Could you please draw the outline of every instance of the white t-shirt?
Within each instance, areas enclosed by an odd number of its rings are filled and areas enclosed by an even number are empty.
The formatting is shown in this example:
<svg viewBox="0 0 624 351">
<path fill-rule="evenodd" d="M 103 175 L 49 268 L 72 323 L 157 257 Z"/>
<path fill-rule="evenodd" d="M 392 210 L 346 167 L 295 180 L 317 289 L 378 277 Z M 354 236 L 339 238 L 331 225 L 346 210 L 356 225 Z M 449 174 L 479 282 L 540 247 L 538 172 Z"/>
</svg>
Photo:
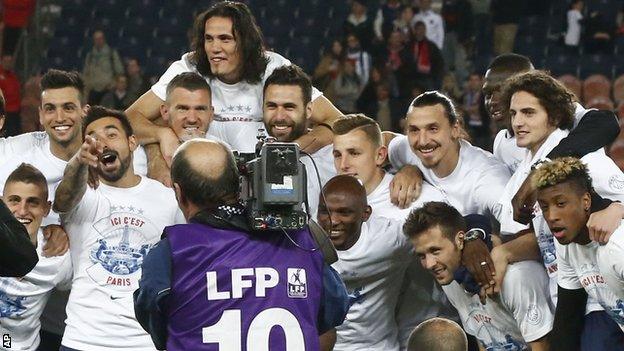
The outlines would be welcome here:
<svg viewBox="0 0 624 351">
<path fill-rule="evenodd" d="M 554 317 L 554 311 L 548 293 L 548 278 L 538 262 L 532 261 L 523 261 L 508 266 L 499 297 L 492 299 L 488 297 L 484 306 L 480 302 L 478 294 L 472 294 L 465 291 L 462 286 L 454 281 L 442 288 L 453 305 L 457 308 L 465 331 L 469 334 L 475 336 L 485 349 L 494 351 L 511 350 L 528 350 L 527 343 L 535 341 L 549 333 L 552 328 Z"/>
<path fill-rule="evenodd" d="M 546 157 L 558 143 L 568 135 L 570 131 L 558 129 L 549 135 L 533 157 L 525 148 L 525 158 L 518 167 L 501 196 L 501 204 L 503 208 L 503 216 L 504 220 L 501 224 L 501 234 L 512 234 L 529 227 L 513 221 L 513 211 L 511 200 L 530 172 L 532 165 Z M 615 163 L 601 149 L 584 156 L 581 161 L 587 165 L 589 173 L 592 178 L 592 184 L 597 193 L 608 199 L 624 201 L 624 177 Z M 533 226 L 546 270 L 551 279 L 550 286 L 551 296 L 555 304 L 557 300 L 557 276 L 558 264 L 555 246 L 555 240 L 544 218 L 540 208 L 536 202 L 534 210 Z M 599 304 L 590 297 L 588 301 L 587 312 L 602 310 Z"/>
<path fill-rule="evenodd" d="M 399 330 L 398 334 L 401 350 L 406 349 L 410 334 L 417 325 L 423 321 L 432 317 L 444 315 L 449 303 L 441 289 L 435 282 L 431 274 L 424 269 L 417 258 L 413 255 L 406 270 L 405 276 L 397 305 L 397 313 L 396 317 Z M 420 196 L 409 208 L 401 209 L 392 203 L 390 197 L 390 184 L 394 176 L 386 172 L 381 182 L 367 197 L 368 204 L 372 207 L 373 215 L 397 220 L 403 223 L 412 210 L 422 207 L 428 201 L 444 201 L 444 197 L 439 190 L 427 183 L 423 182 Z"/>
<path fill-rule="evenodd" d="M 578 46 L 580 41 L 581 31 L 581 26 L 580 22 L 583 18 L 581 12 L 575 9 L 572 9 L 567 12 L 567 25 L 568 27 L 566 32 L 564 41 L 566 45 L 573 46 Z"/>
<path fill-rule="evenodd" d="M 74 275 L 71 292 L 67 306 L 66 328 L 61 345 L 82 350 L 155 350 L 151 338 L 139 324 L 135 317 L 132 293 L 138 288 L 142 261 L 153 245 L 159 241 L 165 226 L 185 222 L 176 202 L 173 190 L 152 179 L 142 177 L 139 184 L 130 188 L 117 188 L 102 184 L 95 190 L 88 188 L 78 205 L 62 218 L 70 239 L 71 253 Z"/>
<path fill-rule="evenodd" d="M 426 29 L 426 38 L 434 42 L 441 51 L 443 47 L 445 31 L 444 30 L 444 21 L 440 15 L 431 10 L 426 11 L 422 11 L 418 13 L 412 18 L 411 22 L 412 28 L 417 22 L 421 21 L 425 23 Z"/>
<path fill-rule="evenodd" d="M 39 332 L 41 324 L 40 317 L 53 288 L 58 287 L 68 289 L 71 282 L 72 274 L 71 262 L 69 253 L 54 257 L 44 257 L 41 252 L 45 242 L 41 229 L 37 236 L 38 243 L 37 250 L 39 261 L 32 271 L 22 278 L 0 278 L 0 335 L 8 334 L 11 338 L 11 350 L 36 350 L 40 342 Z"/>
<path fill-rule="evenodd" d="M 493 153 L 496 158 L 507 165 L 510 171 L 512 175 L 525 157 L 526 153 L 526 149 L 517 146 L 515 137 L 510 134 L 508 130 L 504 129 L 497 133 L 493 145 Z M 586 113 L 596 109 L 584 109 L 584 107 L 577 103 L 575 103 L 575 115 L 574 117 L 573 130 Z"/>
<path fill-rule="evenodd" d="M 50 201 L 54 200 L 55 192 L 58 185 L 62 179 L 67 162 L 53 155 L 50 149 L 50 143 L 49 136 L 44 132 L 31 132 L 16 137 L 4 138 L 0 138 L 0 193 L 2 195 L 6 179 L 21 163 L 29 163 L 40 171 L 46 178 L 48 185 L 48 196 Z M 133 165 L 136 174 L 147 175 L 147 158 L 144 149 L 138 146 L 133 155 Z M 42 223 L 43 226 L 51 224 L 60 224 L 59 215 L 51 211 Z"/>
<path fill-rule="evenodd" d="M 458 162 L 451 174 L 443 178 L 437 177 L 432 170 L 425 168 L 417 155 L 413 153 L 406 136 L 397 136 L 389 143 L 389 159 L 392 165 L 396 170 L 408 164 L 417 166 L 422 172 L 425 180 L 441 191 L 446 202 L 452 205 L 462 214 L 476 214 L 491 215 L 500 221 L 501 206 L 499 202 L 499 198 L 510 177 L 509 169 L 490 153 L 472 145 L 464 140 L 460 140 L 460 152 Z"/>
<path fill-rule="evenodd" d="M 269 61 L 261 81 L 253 84 L 242 81 L 234 84 L 227 84 L 215 78 L 207 80 L 212 92 L 212 104 L 214 108 L 214 119 L 211 123 L 208 133 L 216 136 L 227 143 L 235 150 L 246 153 L 255 151 L 256 139 L 259 127 L 264 129 L 262 104 L 263 100 L 263 88 L 266 80 L 276 68 L 292 64 L 289 60 L 274 52 L 266 51 L 265 54 Z M 190 53 L 185 53 L 181 59 L 173 63 L 161 77 L 157 83 L 152 86 L 151 91 L 162 100 L 166 100 L 166 88 L 169 82 L 176 76 L 185 72 L 198 72 L 195 65 L 190 61 Z M 312 101 L 323 94 L 313 87 Z"/>
<path fill-rule="evenodd" d="M 405 269 L 410 259 L 412 247 L 402 232 L 402 223 L 385 218 L 371 216 L 367 222 L 363 223 L 358 241 L 349 250 L 337 251 L 339 260 L 331 266 L 340 274 L 349 293 L 352 304 L 343 324 L 337 327 L 337 339 L 334 350 L 339 351 L 371 350 L 388 351 L 399 350 L 395 312 L 399 291 L 404 277 Z"/>
<path fill-rule="evenodd" d="M 609 286 L 617 296 L 624 296 L 624 224 L 621 224 L 612 235 L 606 245 L 600 247 L 597 252 L 597 261 L 599 269 Z"/>
<path fill-rule="evenodd" d="M 310 206 L 310 214 L 312 219 L 316 220 L 317 218 L 320 191 L 327 181 L 336 175 L 335 168 L 333 162 L 333 145 L 331 144 L 320 149 L 311 155 L 314 162 L 306 155 L 300 154 L 300 160 L 306 168 L 308 205 Z M 318 178 L 316 170 L 316 169 L 318 169 Z M 321 183 L 319 186 L 319 177 Z M 316 164 L 316 168 L 315 170 L 314 164 Z"/>
<path fill-rule="evenodd" d="M 558 284 L 563 288 L 571 290 L 583 288 L 592 299 L 598 302 L 603 309 L 617 322 L 621 329 L 624 330 L 624 295 L 621 290 L 617 295 L 615 290 L 608 285 L 599 268 L 597 260 L 597 252 L 605 249 L 595 242 L 591 242 L 586 245 L 580 245 L 575 243 L 571 243 L 567 245 L 562 245 L 557 242 L 555 243 L 558 259 Z"/>
</svg>

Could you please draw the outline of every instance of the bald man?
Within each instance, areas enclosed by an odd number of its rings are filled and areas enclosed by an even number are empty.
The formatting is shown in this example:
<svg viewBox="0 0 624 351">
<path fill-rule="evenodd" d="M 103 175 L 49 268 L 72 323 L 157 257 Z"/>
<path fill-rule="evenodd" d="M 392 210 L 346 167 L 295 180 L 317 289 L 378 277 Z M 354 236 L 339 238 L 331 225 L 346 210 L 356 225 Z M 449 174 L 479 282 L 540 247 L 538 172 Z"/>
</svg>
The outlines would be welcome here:
<svg viewBox="0 0 624 351">
<path fill-rule="evenodd" d="M 399 350 L 398 330 L 395 311 L 399 294 L 405 275 L 405 271 L 411 259 L 411 246 L 402 232 L 401 222 L 381 217 L 375 216 L 367 202 L 366 190 L 355 177 L 348 175 L 339 175 L 329 180 L 323 188 L 324 197 L 319 198 L 318 222 L 330 235 L 330 239 L 337 250 L 339 260 L 331 266 L 338 272 L 345 283 L 351 299 L 351 306 L 344 323 L 337 328 L 337 340 L 334 350 L 371 350 L 388 351 Z"/>
<path fill-rule="evenodd" d="M 451 320 L 436 317 L 423 322 L 416 327 L 410 336 L 408 344 L 408 351 L 467 351 L 468 347 L 467 338 L 462 328 L 455 322 Z"/>
<path fill-rule="evenodd" d="M 242 345 L 265 345 L 271 350 L 331 350 L 335 340 L 335 326 L 341 324 L 347 312 L 349 300 L 344 286 L 337 273 L 325 263 L 320 250 L 313 250 L 317 245 L 307 227 L 297 231 L 273 231 L 253 232 L 245 215 L 245 209 L 238 201 L 239 177 L 234 157 L 227 146 L 219 142 L 195 138 L 182 144 L 173 157 L 171 172 L 173 185 L 179 205 L 188 223 L 165 228 L 162 240 L 150 252 L 143 263 L 143 274 L 134 298 L 137 319 L 150 334 L 157 349 L 178 350 L 241 350 Z"/>
</svg>

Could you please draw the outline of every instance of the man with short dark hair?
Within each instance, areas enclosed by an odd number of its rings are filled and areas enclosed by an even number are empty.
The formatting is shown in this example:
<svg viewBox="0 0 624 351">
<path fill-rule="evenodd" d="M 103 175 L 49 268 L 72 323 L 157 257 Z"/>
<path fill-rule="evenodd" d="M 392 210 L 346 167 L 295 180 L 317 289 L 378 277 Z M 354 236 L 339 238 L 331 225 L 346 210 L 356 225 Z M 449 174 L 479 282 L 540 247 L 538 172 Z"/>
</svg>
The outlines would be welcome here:
<svg viewBox="0 0 624 351">
<path fill-rule="evenodd" d="M 57 189 L 53 207 L 60 214 L 70 239 L 74 276 L 71 293 L 67 306 L 67 320 L 61 350 L 90 350 L 96 348 L 102 350 L 153 350 L 153 345 L 148 335 L 142 329 L 135 318 L 132 303 L 132 292 L 137 288 L 143 260 L 153 245 L 158 241 L 165 226 L 183 222 L 182 216 L 175 203 L 173 191 L 158 182 L 135 173 L 132 162 L 134 149 L 138 146 L 128 119 L 123 112 L 93 106 L 84 118 L 83 134 L 85 141 L 66 166 L 63 178 Z M 87 186 L 89 168 L 100 180 L 97 190 Z"/>
<path fill-rule="evenodd" d="M 265 128 L 268 134 L 281 142 L 293 142 L 309 132 L 307 124 L 313 113 L 313 104 L 311 100 L 313 88 L 309 76 L 299 67 L 295 65 L 289 65 L 275 69 L 265 82 L 263 94 L 263 119 Z M 336 175 L 331 158 L 332 146 L 328 145 L 308 155 L 301 155 L 300 160 L 305 166 L 307 178 L 307 201 L 311 218 L 316 218 L 319 194 L 323 185 L 332 177 Z"/>
<path fill-rule="evenodd" d="M 331 350 L 335 339 L 334 327 L 342 323 L 348 307 L 348 299 L 344 286 L 337 275 L 324 261 L 320 250 L 307 249 L 317 245 L 307 228 L 295 231 L 253 231 L 238 198 L 239 182 L 238 172 L 232 152 L 223 143 L 199 139 L 185 142 L 176 152 L 172 164 L 172 178 L 177 199 L 188 224 L 167 227 L 162 239 L 146 258 L 139 288 L 134 294 L 136 315 L 141 324 L 151 335 L 157 349 L 178 350 L 239 350 L 245 345 L 249 348 L 256 345 L 269 350 Z"/>
<path fill-rule="evenodd" d="M 450 205 L 439 202 L 430 202 L 411 213 L 403 227 L 404 232 L 410 239 L 423 267 L 430 271 L 459 313 L 464 330 L 478 339 L 483 349 L 530 349 L 534 351 L 548 350 L 548 342 L 546 338 L 552 327 L 553 319 L 553 310 L 548 291 L 548 277 L 539 263 L 534 261 L 524 261 L 510 265 L 504 279 L 499 297 L 492 299 L 487 297 L 483 305 L 478 295 L 479 286 L 469 279 L 459 278 L 457 273 L 466 269 L 462 264 L 462 252 L 465 240 L 471 236 L 475 229 L 486 232 L 491 231 L 488 219 L 482 216 L 466 216 L 466 221 L 455 208 Z"/>
<path fill-rule="evenodd" d="M 37 247 L 36 251 L 39 261 L 31 271 L 19 278 L 0 278 L 0 295 L 5 305 L 0 316 L 0 332 L 4 335 L 11 335 L 11 349 L 26 350 L 36 350 L 40 343 L 40 317 L 53 289 L 57 287 L 67 289 L 71 283 L 72 271 L 69 253 L 54 257 L 46 257 L 42 255 L 42 247 L 46 240 L 41 229 L 41 222 L 50 210 L 51 204 L 48 200 L 48 186 L 45 176 L 31 165 L 23 163 L 9 175 L 4 187 L 2 199 L 10 211 L 27 231 L 33 244 Z M 15 255 L 10 256 L 15 259 Z"/>
<path fill-rule="evenodd" d="M 457 323 L 451 320 L 436 317 L 424 321 L 415 328 L 410 336 L 407 351 L 427 351 L 431 350 L 440 351 L 468 351 L 468 343 L 465 332 Z"/>
<path fill-rule="evenodd" d="M 243 152 L 255 152 L 256 136 L 262 124 L 262 100 L 263 82 L 276 68 L 291 64 L 288 60 L 273 52 L 265 51 L 261 33 L 249 8 L 243 3 L 227 1 L 216 3 L 207 10 L 197 16 L 193 34 L 194 38 L 193 52 L 185 54 L 182 58 L 171 65 L 156 84 L 127 110 L 141 143 L 146 144 L 158 142 L 162 154 L 151 158 L 161 162 L 156 168 L 167 169 L 167 165 L 162 163 L 162 155 L 168 163 L 179 143 L 170 129 L 156 126 L 150 122 L 159 116 L 159 108 L 166 97 L 165 91 L 167 85 L 172 78 L 183 72 L 195 71 L 202 75 L 211 86 L 215 118 L 208 132 L 227 143 L 234 149 Z M 317 89 L 313 89 L 312 99 L 314 107 L 311 121 L 331 125 L 341 114 Z M 305 134 L 297 141 L 305 151 L 311 152 L 315 151 L 331 142 L 331 132 L 327 126 L 315 126 L 311 133 Z M 164 176 L 161 169 L 160 175 Z"/>
</svg>

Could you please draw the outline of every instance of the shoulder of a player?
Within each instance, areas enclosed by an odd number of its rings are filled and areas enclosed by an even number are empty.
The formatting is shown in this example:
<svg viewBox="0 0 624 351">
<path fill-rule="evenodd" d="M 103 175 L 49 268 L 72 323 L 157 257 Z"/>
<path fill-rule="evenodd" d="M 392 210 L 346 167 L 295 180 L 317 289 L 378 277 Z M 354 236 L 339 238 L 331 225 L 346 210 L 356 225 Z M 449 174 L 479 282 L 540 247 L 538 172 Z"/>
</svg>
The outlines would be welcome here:
<svg viewBox="0 0 624 351">
<path fill-rule="evenodd" d="M 368 235 L 372 238 L 376 239 L 380 238 L 382 242 L 389 243 L 393 242 L 387 239 L 392 238 L 402 239 L 404 234 L 402 228 L 404 222 L 396 219 L 373 215 L 369 217 L 368 221 L 363 224 L 367 226 Z"/>
<path fill-rule="evenodd" d="M 493 174 L 493 172 L 501 172 L 508 177 L 510 177 L 509 171 L 506 165 L 489 152 L 478 147 L 472 145 L 467 142 L 462 144 L 461 157 L 467 162 L 467 166 L 472 170 L 479 172 L 481 174 L 486 175 Z"/>
<path fill-rule="evenodd" d="M 265 75 L 264 79 L 268 78 L 268 77 L 276 68 L 287 65 L 291 65 L 291 61 L 279 54 L 271 51 L 265 51 L 264 55 L 268 59 L 268 63 L 265 71 Z"/>
<path fill-rule="evenodd" d="M 515 295 L 519 289 L 533 289 L 537 287 L 543 286 L 548 284 L 548 280 L 542 264 L 536 261 L 528 260 L 526 261 L 517 262 L 509 265 L 503 281 L 502 291 L 505 296 Z"/>
<path fill-rule="evenodd" d="M 141 186 L 146 188 L 149 194 L 154 194 L 157 196 L 175 196 L 173 189 L 168 187 L 164 185 L 158 181 L 145 176 L 141 176 L 142 180 L 141 181 Z"/>
</svg>

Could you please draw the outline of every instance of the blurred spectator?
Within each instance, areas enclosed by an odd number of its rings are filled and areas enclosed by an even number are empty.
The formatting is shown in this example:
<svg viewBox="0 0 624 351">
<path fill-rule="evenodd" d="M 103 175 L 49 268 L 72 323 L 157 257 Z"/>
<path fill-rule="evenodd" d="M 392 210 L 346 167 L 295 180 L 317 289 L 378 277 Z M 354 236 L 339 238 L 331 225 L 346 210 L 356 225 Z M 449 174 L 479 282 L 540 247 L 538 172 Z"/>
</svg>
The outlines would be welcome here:
<svg viewBox="0 0 624 351">
<path fill-rule="evenodd" d="M 399 87 L 397 83 L 396 77 L 393 72 L 383 65 L 377 65 L 372 68 L 369 81 L 368 82 L 362 91 L 356 103 L 357 111 L 363 112 L 371 110 L 370 104 L 374 103 L 377 97 L 377 87 L 380 85 L 386 85 L 389 90 L 390 97 L 395 98 L 399 97 Z"/>
<path fill-rule="evenodd" d="M 103 97 L 101 101 L 101 105 L 110 108 L 118 110 L 124 110 L 131 105 L 135 101 L 130 99 L 128 88 L 128 78 L 124 75 L 118 75 L 115 80 L 114 87 L 107 92 Z"/>
<path fill-rule="evenodd" d="M 473 140 L 473 144 L 482 148 L 485 149 L 489 148 L 490 140 L 490 132 L 489 119 L 481 107 L 483 99 L 481 91 L 482 83 L 482 78 L 480 74 L 476 73 L 472 73 L 469 77 L 464 92 L 461 105 L 463 112 L 465 128 Z"/>
<path fill-rule="evenodd" d="M 585 28 L 585 38 L 584 43 L 585 53 L 590 54 L 613 54 L 613 37 L 615 30 L 612 23 L 607 20 L 603 14 L 598 11 L 593 11 L 584 22 Z"/>
<path fill-rule="evenodd" d="M 618 11 L 617 15 L 616 16 L 616 34 L 622 36 L 620 35 L 624 35 L 624 5 L 622 5 L 622 6 Z"/>
<path fill-rule="evenodd" d="M 351 62 L 352 62 L 356 73 L 359 78 L 361 86 L 364 86 L 368 81 L 372 63 L 370 54 L 364 50 L 359 41 L 358 37 L 353 34 L 348 34 L 346 39 L 347 43 L 346 59 Z"/>
<path fill-rule="evenodd" d="M 389 131 L 400 132 L 400 121 L 404 116 L 405 113 L 403 104 L 397 99 L 391 96 L 391 87 L 386 83 L 382 83 L 375 86 L 375 94 L 374 99 L 370 100 L 365 109 L 362 110 L 363 113 L 377 121 L 382 131 Z"/>
<path fill-rule="evenodd" d="M 518 27 L 518 21 L 521 16 L 524 7 L 522 1 L 512 0 L 492 0 L 491 5 L 492 21 L 494 25 L 494 55 L 498 55 L 512 52 Z"/>
<path fill-rule="evenodd" d="M 341 63 L 345 58 L 345 50 L 340 40 L 334 40 L 329 50 L 323 56 L 315 69 L 313 76 L 313 80 L 314 86 L 323 91 L 327 89 L 329 85 L 337 76 Z"/>
<path fill-rule="evenodd" d="M 581 33 L 581 22 L 583 18 L 582 12 L 583 6 L 583 0 L 576 0 L 571 3 L 569 11 L 567 13 L 567 28 L 564 39 L 564 43 L 568 51 L 572 54 L 578 54 L 578 50 L 580 41 Z"/>
<path fill-rule="evenodd" d="M 83 76 L 87 93 L 89 105 L 99 105 L 102 98 L 113 85 L 116 76 L 124 73 L 124 69 L 120 58 L 118 52 L 107 44 L 104 33 L 100 30 L 96 30 L 93 34 L 93 48 L 86 56 L 83 72 Z"/>
<path fill-rule="evenodd" d="M 413 26 L 418 22 L 423 22 L 426 27 L 427 38 L 434 43 L 440 50 L 443 48 L 444 40 L 444 25 L 442 17 L 431 9 L 431 0 L 419 0 L 418 5 L 419 11 L 412 20 Z"/>
<path fill-rule="evenodd" d="M 406 65 L 410 63 L 409 54 L 410 53 L 404 42 L 404 39 L 402 33 L 398 31 L 394 31 L 389 36 L 385 51 L 383 54 L 382 59 L 386 67 L 393 73 L 399 77 L 406 72 Z"/>
<path fill-rule="evenodd" d="M 460 88 L 454 75 L 449 72 L 447 72 L 444 76 L 442 81 L 442 85 L 440 89 L 440 92 L 452 99 L 454 104 L 458 106 L 461 104 L 462 92 L 461 88 Z"/>
<path fill-rule="evenodd" d="M 374 35 L 373 22 L 367 15 L 367 8 L 365 0 L 354 0 L 351 7 L 351 11 L 344 24 L 345 34 L 354 34 L 359 40 L 362 46 L 366 50 L 371 50 Z"/>
<path fill-rule="evenodd" d="M 128 100 L 132 103 L 138 99 L 143 94 L 150 89 L 150 85 L 147 79 L 144 75 L 137 59 L 133 58 L 128 59 L 126 68 L 127 84 L 128 85 L 127 90 Z"/>
<path fill-rule="evenodd" d="M 414 17 L 414 9 L 410 6 L 406 6 L 402 9 L 400 17 L 395 20 L 393 24 L 394 28 L 394 31 L 399 31 L 403 34 L 404 38 L 411 38 L 412 26 L 412 20 Z"/>
<path fill-rule="evenodd" d="M 468 76 L 468 53 L 474 37 L 474 21 L 471 4 L 466 0 L 443 0 L 442 15 L 445 27 L 444 45 L 442 51 L 445 62 L 449 71 L 453 71 L 458 82 L 464 82 Z"/>
<path fill-rule="evenodd" d="M 356 112 L 356 102 L 360 94 L 363 85 L 359 77 L 356 72 L 353 61 L 347 60 L 342 64 L 337 77 L 331 84 L 331 88 L 334 98 L 333 102 L 338 109 L 345 114 Z"/>
<path fill-rule="evenodd" d="M 427 29 L 424 22 L 420 21 L 414 25 L 414 38 L 410 48 L 412 55 L 413 63 L 409 65 L 410 77 L 413 81 L 418 81 L 422 88 L 426 90 L 439 90 L 444 71 L 444 61 L 440 50 L 431 40 L 427 39 L 426 34 Z"/>
<path fill-rule="evenodd" d="M 386 40 L 389 36 L 393 29 L 394 21 L 400 17 L 402 12 L 403 6 L 399 0 L 386 0 L 384 4 L 383 2 L 378 10 L 376 17 L 374 21 L 374 29 L 375 35 L 377 40 L 381 41 Z"/>
<path fill-rule="evenodd" d="M 21 120 L 20 116 L 21 102 L 21 85 L 17 76 L 14 72 L 14 61 L 12 55 L 6 54 L 2 56 L 0 68 L 0 88 L 4 94 L 5 102 L 5 136 L 13 136 L 21 134 Z"/>
<path fill-rule="evenodd" d="M 471 7 L 472 7 L 475 26 L 474 27 L 475 40 L 474 45 L 474 52 L 481 53 L 485 51 L 491 51 L 491 43 L 489 39 L 491 36 L 491 16 L 490 12 L 491 0 L 470 0 Z M 469 52 L 470 56 L 473 53 Z"/>
<path fill-rule="evenodd" d="M 2 54 L 5 55 L 13 55 L 15 51 L 20 36 L 23 30 L 27 25 L 29 20 L 33 13 L 35 8 L 35 0 L 2 0 L 3 21 L 4 25 L 3 37 Z"/>
</svg>

